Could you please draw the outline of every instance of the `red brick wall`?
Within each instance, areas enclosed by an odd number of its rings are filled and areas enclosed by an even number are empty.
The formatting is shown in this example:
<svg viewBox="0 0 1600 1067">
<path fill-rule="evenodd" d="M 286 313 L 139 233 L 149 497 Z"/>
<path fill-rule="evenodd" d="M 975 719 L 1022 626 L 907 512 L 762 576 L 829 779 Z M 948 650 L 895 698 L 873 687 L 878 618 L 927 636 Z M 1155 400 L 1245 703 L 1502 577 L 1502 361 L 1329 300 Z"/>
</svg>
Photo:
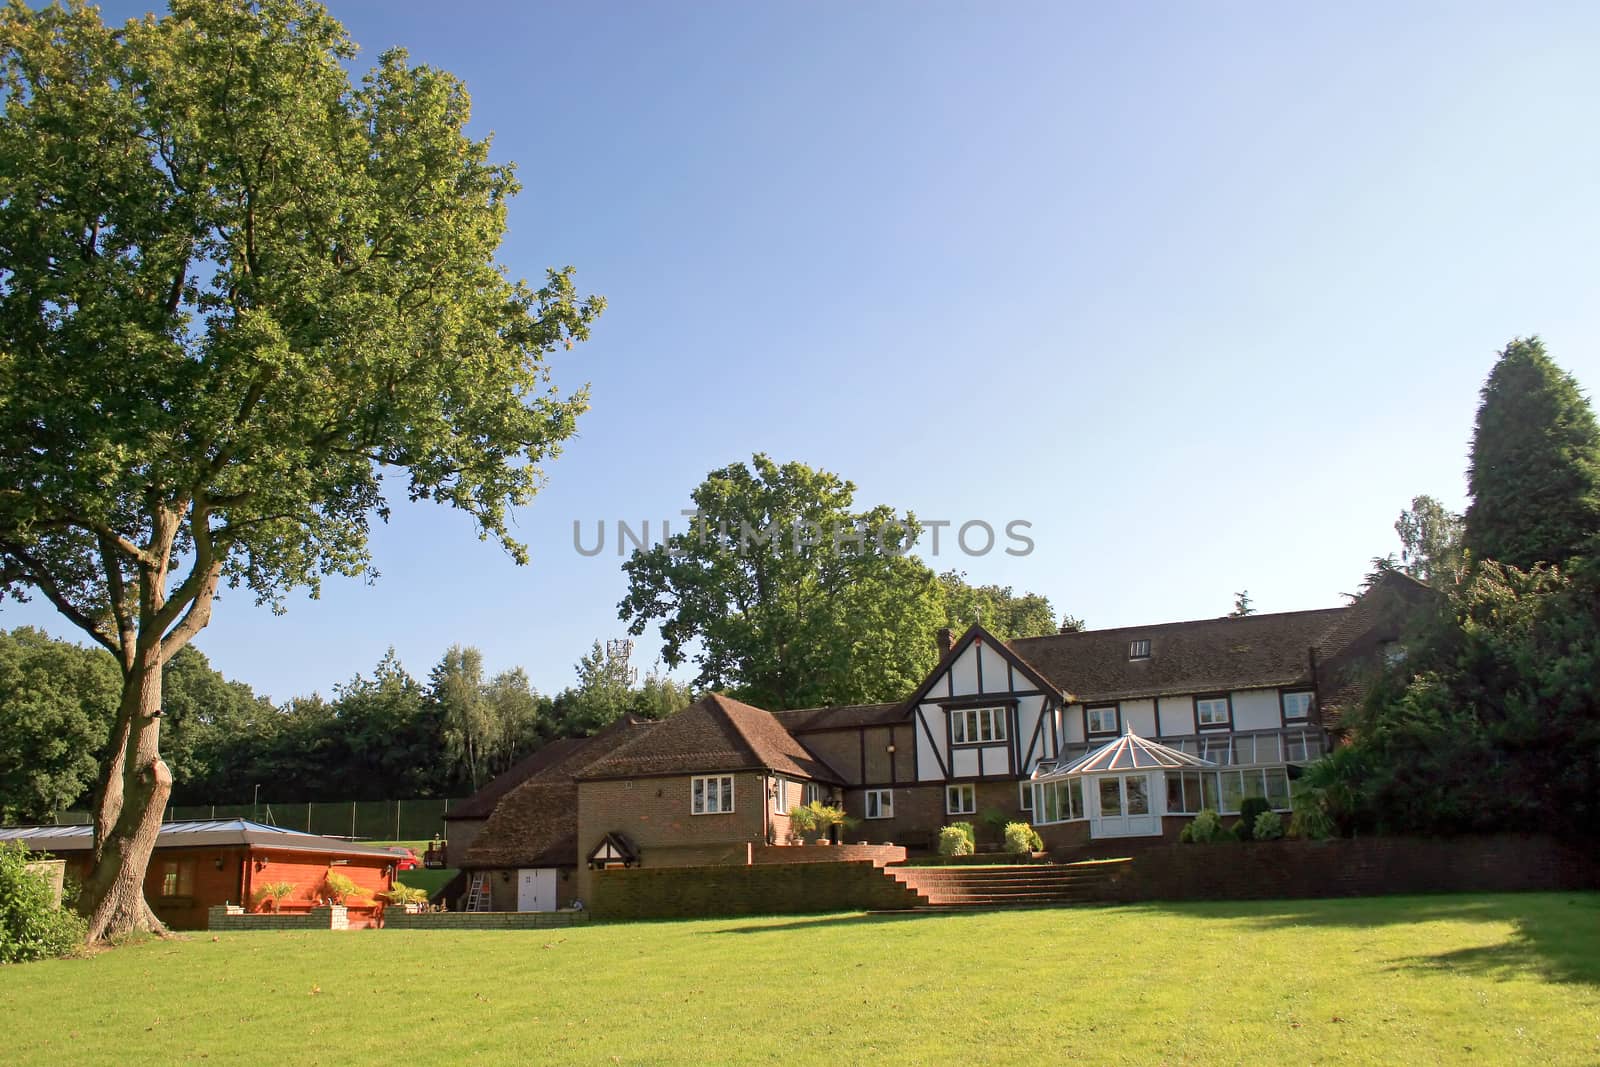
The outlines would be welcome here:
<svg viewBox="0 0 1600 1067">
<path fill-rule="evenodd" d="M 1000 834 L 990 829 L 981 817 L 993 807 L 1002 811 L 1009 821 L 1030 821 L 1030 814 L 1022 811 L 1017 783 L 1012 781 L 985 781 L 976 783 L 977 811 L 971 814 L 953 815 L 945 813 L 945 787 L 943 783 L 894 787 L 894 817 L 890 819 L 865 819 L 865 790 L 850 789 L 845 792 L 846 814 L 860 821 L 845 832 L 844 841 L 892 842 L 920 849 L 935 849 L 939 828 L 957 821 L 972 822 L 980 845 L 1000 846 Z"/>
<path fill-rule="evenodd" d="M 771 814 L 765 773 L 745 772 L 734 775 L 735 811 L 725 814 L 695 815 L 691 812 L 691 776 L 579 782 L 578 822 L 578 896 L 587 902 L 591 896 L 586 858 L 608 832 L 622 832 L 640 849 L 642 867 L 728 862 L 731 856 L 743 863 L 743 846 L 766 844 L 768 827 L 775 825 L 787 832 L 787 817 Z"/>
<path fill-rule="evenodd" d="M 1548 837 L 1525 835 L 1489 835 L 1457 838 L 1366 838 L 1318 842 L 1289 841 L 1156 846 L 1129 852 L 1133 858 L 1108 879 L 1103 898 L 1112 901 L 1299 898 L 1466 891 L 1488 892 L 1600 888 L 1600 867 L 1595 858 Z"/>
<path fill-rule="evenodd" d="M 614 869 L 594 873 L 590 909 L 598 919 L 648 919 L 895 909 L 915 907 L 918 897 L 869 861 L 834 863 L 770 864 L 743 866 Z"/>
<path fill-rule="evenodd" d="M 794 846 L 782 845 L 753 847 L 749 858 L 754 864 L 833 862 L 868 860 L 879 866 L 903 862 L 906 858 L 906 848 L 897 845 L 865 844 L 812 844 Z"/>
</svg>

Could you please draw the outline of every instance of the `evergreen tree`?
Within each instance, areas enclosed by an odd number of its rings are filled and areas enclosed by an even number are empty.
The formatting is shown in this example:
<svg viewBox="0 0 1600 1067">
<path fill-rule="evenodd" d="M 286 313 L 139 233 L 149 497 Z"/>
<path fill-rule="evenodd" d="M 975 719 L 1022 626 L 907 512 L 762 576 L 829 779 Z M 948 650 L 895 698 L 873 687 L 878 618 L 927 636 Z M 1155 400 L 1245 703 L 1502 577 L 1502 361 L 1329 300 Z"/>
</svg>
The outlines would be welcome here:
<svg viewBox="0 0 1600 1067">
<path fill-rule="evenodd" d="M 1490 559 L 1525 570 L 1540 562 L 1561 563 L 1581 552 L 1583 543 L 1600 530 L 1600 429 L 1576 381 L 1549 358 L 1538 338 L 1514 339 L 1501 354 L 1483 387 L 1469 465 L 1470 504 L 1465 515 L 1465 543 L 1475 559 Z"/>
</svg>

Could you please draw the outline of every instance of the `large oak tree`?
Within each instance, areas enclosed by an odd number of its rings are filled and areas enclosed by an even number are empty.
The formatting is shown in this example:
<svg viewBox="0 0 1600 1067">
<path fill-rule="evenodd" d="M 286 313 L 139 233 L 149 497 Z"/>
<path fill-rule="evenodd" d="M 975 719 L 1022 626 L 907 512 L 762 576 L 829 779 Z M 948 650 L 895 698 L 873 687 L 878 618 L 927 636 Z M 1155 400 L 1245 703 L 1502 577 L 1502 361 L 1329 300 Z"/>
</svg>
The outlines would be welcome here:
<svg viewBox="0 0 1600 1067">
<path fill-rule="evenodd" d="M 543 480 L 540 466 L 573 431 L 585 394 L 560 395 L 548 381 L 547 352 L 584 337 L 601 302 L 577 297 L 569 271 L 552 271 L 538 289 L 508 277 L 494 259 L 516 184 L 511 166 L 489 162 L 489 143 L 465 135 L 470 100 L 458 79 L 388 51 L 358 84 L 345 71 L 356 50 L 337 21 L 304 0 L 173 0 L 170 13 L 109 28 L 89 6 L 35 10 L 13 0 L 0 15 L 0 588 L 17 595 L 38 594 L 117 657 L 122 695 L 96 803 L 94 865 L 82 895 L 92 938 L 156 924 L 141 888 L 172 777 L 159 752 L 163 664 L 210 622 L 219 585 L 239 586 L 275 608 L 290 588 L 317 590 L 326 575 L 367 573 L 369 521 L 387 516 L 386 473 L 406 497 L 454 505 L 522 562 L 526 551 L 506 534 L 508 508 L 529 501 Z"/>
<path fill-rule="evenodd" d="M 883 505 L 857 511 L 853 484 L 833 473 L 756 454 L 749 465 L 740 462 L 712 472 L 692 493 L 696 513 L 686 530 L 633 555 L 624 564 L 630 587 L 618 610 L 634 635 L 658 621 L 666 664 L 676 666 L 692 655 L 700 669 L 692 684 L 697 688 L 730 688 L 744 699 L 771 709 L 895 700 L 908 695 L 937 660 L 935 632 L 942 626 L 964 627 L 980 619 L 1006 638 L 1055 633 L 1054 614 L 1046 598 L 996 586 L 970 587 L 957 571 L 939 575 L 909 552 L 923 530 L 914 516 Z"/>
</svg>

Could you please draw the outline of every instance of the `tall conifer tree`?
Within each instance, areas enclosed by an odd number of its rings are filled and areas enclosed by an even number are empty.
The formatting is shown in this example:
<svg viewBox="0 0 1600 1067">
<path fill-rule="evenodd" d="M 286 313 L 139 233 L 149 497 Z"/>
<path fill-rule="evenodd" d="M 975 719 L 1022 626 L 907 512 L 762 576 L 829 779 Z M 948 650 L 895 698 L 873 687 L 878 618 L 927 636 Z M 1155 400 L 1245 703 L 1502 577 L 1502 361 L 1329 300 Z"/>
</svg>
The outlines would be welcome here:
<svg viewBox="0 0 1600 1067">
<path fill-rule="evenodd" d="M 1600 531 L 1600 428 L 1575 379 L 1550 359 L 1538 337 L 1514 340 L 1505 348 L 1483 387 L 1469 465 L 1470 504 L 1465 515 L 1465 542 L 1473 556 L 1527 569 L 1537 563 L 1561 563 L 1581 552 L 1584 542 Z"/>
</svg>

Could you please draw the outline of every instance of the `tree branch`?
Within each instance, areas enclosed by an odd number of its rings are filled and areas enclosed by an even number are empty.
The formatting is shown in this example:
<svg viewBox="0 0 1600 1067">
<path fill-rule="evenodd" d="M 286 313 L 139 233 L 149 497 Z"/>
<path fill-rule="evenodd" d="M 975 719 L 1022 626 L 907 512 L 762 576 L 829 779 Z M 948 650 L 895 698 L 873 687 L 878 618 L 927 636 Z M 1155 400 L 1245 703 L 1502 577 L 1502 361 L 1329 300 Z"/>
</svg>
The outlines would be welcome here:
<svg viewBox="0 0 1600 1067">
<path fill-rule="evenodd" d="M 114 636 L 105 631 L 91 616 L 77 607 L 68 599 L 48 573 L 26 549 L 12 542 L 0 541 L 0 551 L 21 563 L 25 571 L 15 577 L 39 590 L 61 614 L 95 640 L 120 658 L 121 652 Z"/>
</svg>

